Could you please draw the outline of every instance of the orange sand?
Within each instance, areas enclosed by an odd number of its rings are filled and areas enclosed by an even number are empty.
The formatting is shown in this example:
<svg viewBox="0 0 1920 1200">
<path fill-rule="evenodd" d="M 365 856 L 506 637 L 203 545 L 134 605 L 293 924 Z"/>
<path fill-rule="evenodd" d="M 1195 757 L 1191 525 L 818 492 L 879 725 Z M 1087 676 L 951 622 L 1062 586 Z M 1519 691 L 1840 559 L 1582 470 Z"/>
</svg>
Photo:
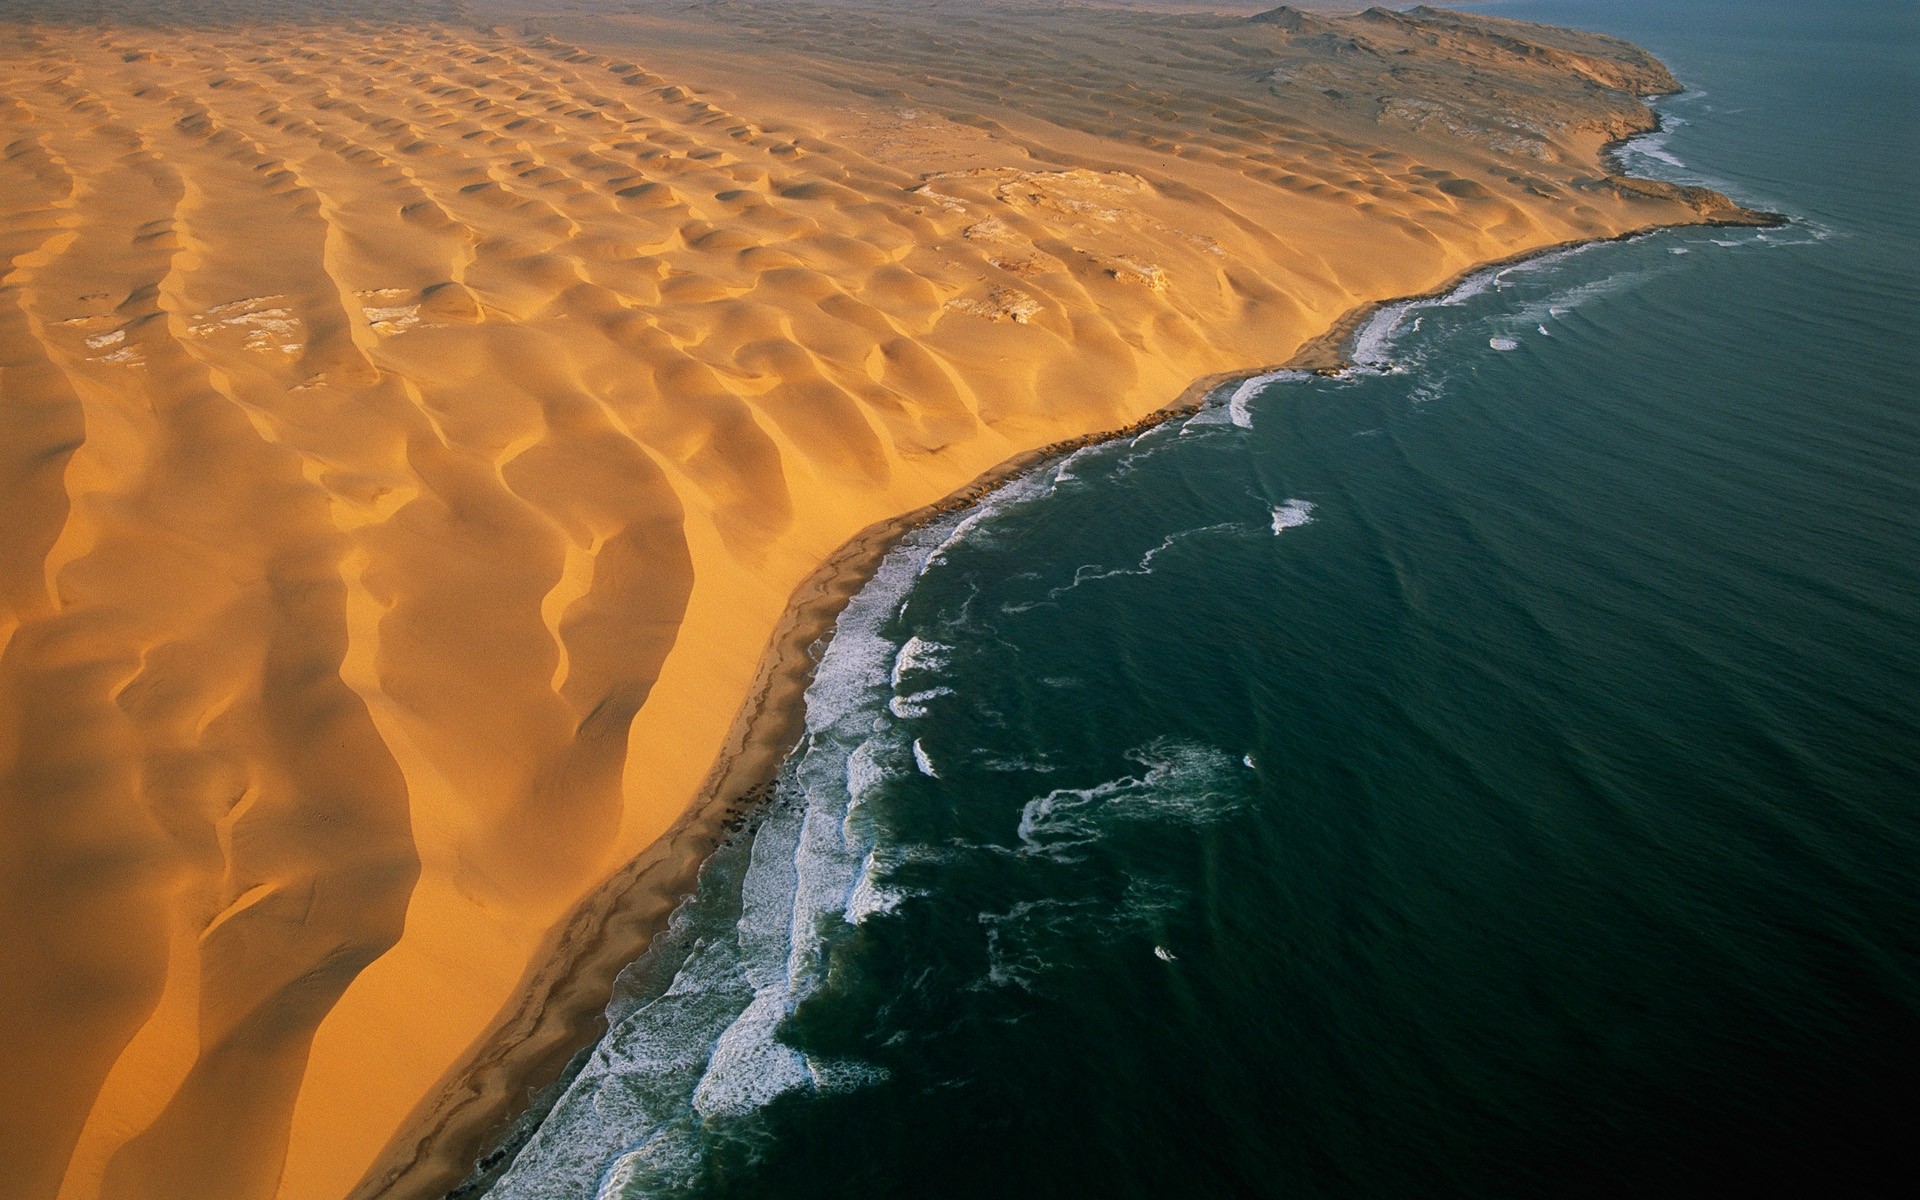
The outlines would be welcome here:
<svg viewBox="0 0 1920 1200">
<path fill-rule="evenodd" d="M 474 8 L 342 3 L 307 20 L 209 3 L 126 7 L 102 23 L 62 23 L 59 5 L 0 7 L 0 513 L 0 932 L 8 965 L 0 1002 L 0 1191 L 13 1198 L 333 1199 L 431 1193 L 532 1067 L 590 1030 L 604 979 L 567 980 L 586 905 L 730 775 L 716 774 L 794 591 L 849 539 L 1042 444 L 1134 421 L 1203 376 L 1284 361 L 1360 303 L 1426 289 L 1474 264 L 1546 245 L 1723 214 L 1711 198 L 1606 183 L 1598 150 L 1649 119 L 1629 93 L 1671 86 L 1663 69 L 1620 43 L 1443 16 L 1188 18 L 1032 4 L 1018 12 L 758 3 L 664 6 L 657 15 L 498 17 Z M 470 1132 L 427 1160 L 457 1094 Z M 671 898 L 668 889 L 624 933 L 627 954 Z M 529 1012 L 564 1016 L 526 1047 Z M 676 850 L 681 887 L 699 839 Z"/>
</svg>

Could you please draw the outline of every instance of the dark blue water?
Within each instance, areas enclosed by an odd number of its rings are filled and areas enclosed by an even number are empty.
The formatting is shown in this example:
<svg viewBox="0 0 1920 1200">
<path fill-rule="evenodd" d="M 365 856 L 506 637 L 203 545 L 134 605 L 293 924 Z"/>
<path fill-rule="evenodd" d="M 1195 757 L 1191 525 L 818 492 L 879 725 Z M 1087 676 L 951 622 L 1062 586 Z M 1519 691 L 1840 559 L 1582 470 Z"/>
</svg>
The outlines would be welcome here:
<svg viewBox="0 0 1920 1200">
<path fill-rule="evenodd" d="M 1451 299 L 1383 316 L 1364 341 L 1374 368 L 1341 380 L 1274 380 L 1191 420 L 1077 456 L 908 541 L 847 612 L 809 697 L 809 734 L 760 826 L 713 861 L 671 936 L 629 973 L 608 1034 L 496 1190 L 496 1196 L 1484 1196 L 1698 1194 L 1742 1183 L 1846 1194 L 1910 1139 L 1920 1037 L 1920 369 L 1916 358 L 1916 29 L 1908 3 L 1503 3 L 1499 13 L 1607 29 L 1650 46 L 1694 88 L 1630 161 L 1796 217 L 1778 231 L 1673 231 L 1487 275 Z"/>
</svg>

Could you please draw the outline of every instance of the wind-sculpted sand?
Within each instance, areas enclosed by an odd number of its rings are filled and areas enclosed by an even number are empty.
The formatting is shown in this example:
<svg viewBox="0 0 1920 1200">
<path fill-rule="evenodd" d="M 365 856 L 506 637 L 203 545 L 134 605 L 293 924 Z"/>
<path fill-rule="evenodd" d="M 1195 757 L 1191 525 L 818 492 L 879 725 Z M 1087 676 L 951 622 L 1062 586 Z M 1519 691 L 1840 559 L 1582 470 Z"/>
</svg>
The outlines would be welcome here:
<svg viewBox="0 0 1920 1200">
<path fill-rule="evenodd" d="M 0 513 L 0 937 L 0 1181 L 7 1197 L 327 1198 L 444 1192 L 501 1120 L 591 1032 L 612 971 L 642 946 L 742 791 L 786 748 L 775 708 L 804 680 L 804 647 L 885 525 L 1037 447 L 1138 421 L 1202 377 L 1281 363 L 1359 304 L 1429 289 L 1478 262 L 1653 225 L 1740 215 L 1715 197 L 1606 180 L 1602 145 L 1652 122 L 1634 94 L 1674 87 L 1664 69 L 1623 43 L 1429 11 L 1331 20 L 1284 10 L 1251 19 L 1029 6 L 716 3 L 531 18 L 456 4 L 0 6 Z"/>
</svg>

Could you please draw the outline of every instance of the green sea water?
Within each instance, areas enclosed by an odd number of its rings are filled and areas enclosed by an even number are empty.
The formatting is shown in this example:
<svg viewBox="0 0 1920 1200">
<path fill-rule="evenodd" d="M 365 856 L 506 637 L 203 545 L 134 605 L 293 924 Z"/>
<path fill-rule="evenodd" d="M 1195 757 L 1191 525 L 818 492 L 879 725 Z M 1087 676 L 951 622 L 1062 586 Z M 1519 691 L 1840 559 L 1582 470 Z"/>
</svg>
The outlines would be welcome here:
<svg viewBox="0 0 1920 1200">
<path fill-rule="evenodd" d="M 1627 152 L 1635 171 L 1710 185 L 1794 219 L 1780 230 L 1675 230 L 1486 274 L 1444 301 L 1387 312 L 1360 339 L 1361 368 L 1342 380 L 1282 378 L 1235 390 L 1197 417 L 1048 466 L 974 511 L 909 537 L 843 617 L 808 699 L 808 734 L 760 821 L 713 859 L 670 933 L 625 975 L 606 1039 L 585 1056 L 492 1188 L 496 1197 L 1504 1196 L 1871 1192 L 1910 1140 L 1920 1044 L 1920 230 L 1920 35 L 1909 3 L 1528 0 L 1490 11 L 1612 31 L 1654 49 L 1691 88 L 1661 104 L 1668 127 Z"/>
</svg>

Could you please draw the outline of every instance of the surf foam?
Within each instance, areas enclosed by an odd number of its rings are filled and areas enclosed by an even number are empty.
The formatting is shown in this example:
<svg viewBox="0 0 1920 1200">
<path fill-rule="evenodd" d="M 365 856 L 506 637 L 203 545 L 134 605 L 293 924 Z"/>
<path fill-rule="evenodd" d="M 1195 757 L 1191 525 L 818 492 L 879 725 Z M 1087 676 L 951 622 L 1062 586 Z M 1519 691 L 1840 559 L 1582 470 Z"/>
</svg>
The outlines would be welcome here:
<svg viewBox="0 0 1920 1200">
<path fill-rule="evenodd" d="M 1128 753 L 1127 757 L 1146 770 L 1084 788 L 1060 788 L 1033 799 L 1024 806 L 1016 831 L 1025 853 L 1058 858 L 1071 855 L 1098 839 L 1104 828 L 1117 824 L 1176 817 L 1193 824 L 1217 819 L 1232 807 L 1236 797 L 1225 784 L 1232 771 L 1232 759 L 1210 747 L 1162 739 Z"/>
<path fill-rule="evenodd" d="M 930 524 L 904 538 L 840 615 L 807 692 L 803 745 L 785 768 L 749 842 L 721 850 L 702 870 L 695 896 L 675 914 L 666 937 L 622 975 L 604 1037 L 489 1194 L 503 1200 L 675 1190 L 700 1168 L 704 1141 L 716 1127 L 750 1132 L 762 1107 L 782 1094 L 865 1086 L 885 1074 L 871 1063 L 810 1055 L 781 1039 L 781 1028 L 822 984 L 834 933 L 892 910 L 902 896 L 884 885 L 869 805 L 893 779 L 932 768 L 923 746 L 904 737 L 887 719 L 893 703 L 913 714 L 946 688 L 925 689 L 903 698 L 893 695 L 900 681 L 939 669 L 949 648 L 925 638 L 899 643 L 889 629 L 916 580 L 970 529 L 995 513 L 1043 493 L 1050 474 L 1016 481 L 973 512 Z"/>
<path fill-rule="evenodd" d="M 1313 519 L 1312 514 L 1316 507 L 1312 502 L 1296 498 L 1291 498 L 1283 504 L 1272 509 L 1272 528 L 1275 536 L 1279 536 L 1287 529 L 1300 527 L 1311 523 Z"/>
</svg>

